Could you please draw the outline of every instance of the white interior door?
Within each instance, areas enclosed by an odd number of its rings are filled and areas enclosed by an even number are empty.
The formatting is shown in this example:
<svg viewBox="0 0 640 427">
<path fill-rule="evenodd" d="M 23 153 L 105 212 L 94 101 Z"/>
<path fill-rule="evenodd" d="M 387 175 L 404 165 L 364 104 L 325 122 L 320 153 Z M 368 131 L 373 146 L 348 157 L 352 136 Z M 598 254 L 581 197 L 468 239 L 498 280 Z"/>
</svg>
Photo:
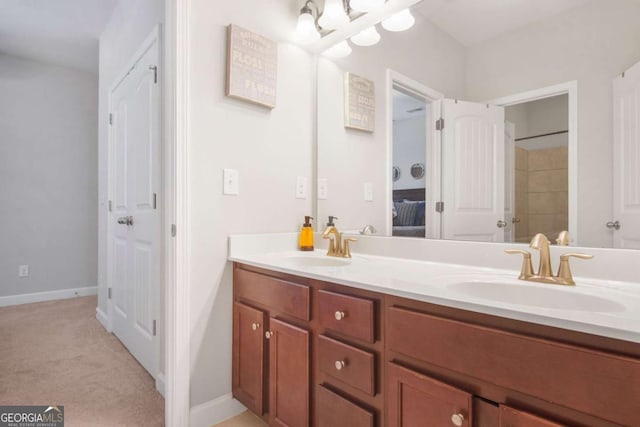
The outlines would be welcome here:
<svg viewBox="0 0 640 427">
<path fill-rule="evenodd" d="M 615 248 L 625 248 L 640 249 L 640 62 L 624 73 L 624 77 L 620 76 L 614 80 L 614 180 L 614 196 L 613 221 L 618 221 L 619 229 L 612 228 Z"/>
<path fill-rule="evenodd" d="M 444 125 L 442 143 L 443 167 L 442 193 L 444 205 L 442 217 L 443 239 L 500 242 L 504 241 L 505 170 L 504 165 L 504 107 L 445 99 L 443 103 Z"/>
<path fill-rule="evenodd" d="M 507 121 L 505 124 L 505 159 L 504 163 L 505 167 L 505 206 L 504 220 L 506 224 L 504 228 L 504 242 L 515 242 L 516 234 L 517 220 L 515 214 L 515 125 Z"/>
<path fill-rule="evenodd" d="M 113 332 L 154 378 L 157 370 L 156 322 L 159 304 L 160 272 L 160 214 L 156 208 L 160 179 L 160 95 L 157 80 L 157 68 L 159 56 L 158 40 L 141 56 L 128 74 L 111 93 L 110 165 L 109 172 L 111 209 L 110 222 L 109 285 L 111 289 L 111 311 Z"/>
</svg>

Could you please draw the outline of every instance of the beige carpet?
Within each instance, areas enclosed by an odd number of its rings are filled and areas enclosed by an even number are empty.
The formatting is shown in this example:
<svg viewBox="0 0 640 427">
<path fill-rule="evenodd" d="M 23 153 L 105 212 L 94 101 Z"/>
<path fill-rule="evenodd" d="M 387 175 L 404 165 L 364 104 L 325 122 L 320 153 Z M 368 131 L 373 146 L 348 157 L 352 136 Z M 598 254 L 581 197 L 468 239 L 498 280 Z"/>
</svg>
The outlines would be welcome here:
<svg viewBox="0 0 640 427">
<path fill-rule="evenodd" d="M 164 399 L 155 389 L 154 380 L 124 347 L 116 337 L 105 330 L 96 319 L 96 297 L 82 297 L 73 299 L 0 308 L 0 404 L 19 405 L 27 404 L 42 405 L 64 405 L 65 417 L 65 426 L 164 426 Z"/>
</svg>

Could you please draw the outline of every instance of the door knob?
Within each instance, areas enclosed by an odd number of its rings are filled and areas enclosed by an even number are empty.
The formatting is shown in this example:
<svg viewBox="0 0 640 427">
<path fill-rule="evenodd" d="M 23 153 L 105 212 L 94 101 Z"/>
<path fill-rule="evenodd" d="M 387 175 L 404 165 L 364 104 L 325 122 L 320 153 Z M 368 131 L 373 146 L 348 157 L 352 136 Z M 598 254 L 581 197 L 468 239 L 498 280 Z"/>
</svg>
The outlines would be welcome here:
<svg viewBox="0 0 640 427">
<path fill-rule="evenodd" d="M 453 424 L 457 427 L 461 427 L 464 423 L 465 419 L 463 415 L 463 414 L 458 413 L 451 416 L 451 420 Z"/>
<path fill-rule="evenodd" d="M 620 222 L 616 220 L 617 221 L 608 222 L 606 223 L 606 227 L 610 229 L 620 230 Z"/>
<path fill-rule="evenodd" d="M 517 224 L 515 223 L 520 223 L 521 221 L 522 220 L 518 217 L 513 217 L 512 219 L 512 223 Z"/>
<path fill-rule="evenodd" d="M 117 223 L 122 225 L 126 225 L 128 226 L 133 225 L 133 217 L 131 216 L 127 216 L 123 217 L 120 217 L 117 219 Z"/>
<path fill-rule="evenodd" d="M 498 220 L 497 223 L 497 227 L 500 228 L 505 228 L 507 226 L 507 222 L 503 220 Z"/>
<path fill-rule="evenodd" d="M 270 339 L 272 337 L 273 333 L 270 331 L 266 331 L 265 333 L 265 337 L 266 339 Z"/>
<path fill-rule="evenodd" d="M 259 329 L 260 325 L 259 323 L 253 323 L 252 326 L 252 330 L 255 331 L 258 329 Z"/>
</svg>

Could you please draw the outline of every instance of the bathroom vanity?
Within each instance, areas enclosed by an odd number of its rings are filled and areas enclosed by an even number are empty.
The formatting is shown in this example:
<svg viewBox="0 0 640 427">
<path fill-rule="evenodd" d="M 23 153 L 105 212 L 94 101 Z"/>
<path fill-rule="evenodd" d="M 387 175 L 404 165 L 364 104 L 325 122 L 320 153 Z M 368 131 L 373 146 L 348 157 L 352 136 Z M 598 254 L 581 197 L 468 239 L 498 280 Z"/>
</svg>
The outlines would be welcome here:
<svg viewBox="0 0 640 427">
<path fill-rule="evenodd" d="M 603 312 L 597 312 L 598 296 L 584 284 L 584 290 L 557 289 L 541 284 L 516 288 L 526 296 L 530 288 L 557 291 L 560 305 L 569 291 L 578 306 L 548 308 L 537 306 L 535 292 L 527 296 L 533 307 L 497 301 L 493 303 L 456 293 L 462 280 L 481 288 L 489 272 L 467 267 L 357 255 L 350 261 L 330 258 L 319 251 L 302 257 L 294 252 L 234 258 L 233 395 L 272 426 L 354 426 L 436 426 L 580 426 L 640 426 L 640 329 L 627 309 L 640 300 L 638 291 L 616 293 L 615 289 L 601 300 Z M 408 273 L 393 274 L 395 262 L 402 270 Z M 524 286 L 515 281 L 507 286 Z M 419 278 L 410 284 L 409 276 Z"/>
</svg>

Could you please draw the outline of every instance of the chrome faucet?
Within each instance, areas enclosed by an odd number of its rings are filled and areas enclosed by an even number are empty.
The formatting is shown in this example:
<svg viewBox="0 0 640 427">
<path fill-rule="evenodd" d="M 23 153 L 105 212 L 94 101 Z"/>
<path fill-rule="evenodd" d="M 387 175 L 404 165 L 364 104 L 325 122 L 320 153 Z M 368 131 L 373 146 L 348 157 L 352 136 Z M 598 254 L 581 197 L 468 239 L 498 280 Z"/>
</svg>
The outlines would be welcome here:
<svg viewBox="0 0 640 427">
<path fill-rule="evenodd" d="M 323 239 L 329 239 L 329 248 L 327 254 L 329 256 L 348 258 L 352 257 L 350 250 L 350 243 L 358 240 L 354 238 L 345 238 L 343 241 L 343 233 L 339 232 L 333 221 L 339 218 L 333 216 L 329 216 L 329 221 L 322 235 Z"/>
<path fill-rule="evenodd" d="M 369 234 L 371 235 L 376 234 L 377 231 L 376 230 L 372 225 L 368 224 L 360 231 L 360 232 L 361 235 L 365 235 Z"/>
<path fill-rule="evenodd" d="M 520 250 L 504 250 L 508 254 L 519 254 L 523 255 L 523 262 L 519 279 L 521 280 L 551 284 L 570 285 L 575 285 L 569 263 L 569 258 L 574 257 L 582 259 L 592 259 L 592 255 L 576 253 L 569 253 L 561 255 L 560 260 L 560 264 L 557 275 L 553 275 L 550 256 L 550 244 L 548 238 L 543 234 L 539 233 L 533 237 L 530 243 L 530 247 L 540 252 L 538 272 L 536 274 L 533 270 L 530 251 Z M 558 243 L 568 237 L 568 233 L 564 230 L 557 239 Z"/>
</svg>

